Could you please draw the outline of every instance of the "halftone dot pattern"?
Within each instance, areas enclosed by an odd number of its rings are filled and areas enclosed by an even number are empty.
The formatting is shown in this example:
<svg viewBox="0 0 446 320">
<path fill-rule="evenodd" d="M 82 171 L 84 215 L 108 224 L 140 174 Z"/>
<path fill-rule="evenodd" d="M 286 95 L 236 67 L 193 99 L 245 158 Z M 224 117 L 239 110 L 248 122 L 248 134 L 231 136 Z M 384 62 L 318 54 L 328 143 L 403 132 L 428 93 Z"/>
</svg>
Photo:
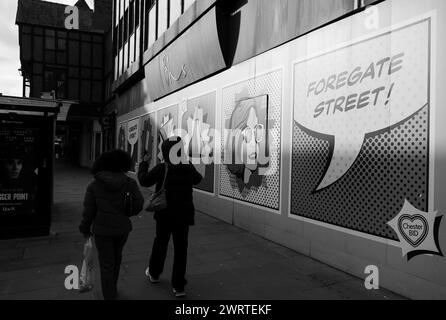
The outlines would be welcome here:
<svg viewBox="0 0 446 320">
<path fill-rule="evenodd" d="M 280 209 L 280 184 L 281 128 L 282 92 L 282 71 L 278 70 L 222 89 L 222 128 L 226 128 L 226 122 L 231 116 L 236 104 L 239 99 L 267 94 L 269 99 L 268 112 L 268 116 L 269 134 L 271 135 L 270 156 L 270 166 L 263 178 L 263 182 L 261 186 L 257 188 L 245 189 L 241 193 L 238 188 L 234 188 L 236 176 L 230 174 L 225 165 L 220 165 L 220 194 L 224 196 L 276 210 Z M 221 138 L 222 164 L 224 160 L 224 156 L 225 136 Z"/>
<path fill-rule="evenodd" d="M 330 141 L 309 135 L 294 123 L 293 142 L 292 174 L 291 197 L 291 213 L 297 215 L 338 226 L 393 240 L 398 240 L 397 234 L 386 224 L 395 217 L 401 210 L 406 199 L 418 209 L 427 212 L 428 208 L 428 173 L 429 153 L 428 149 L 429 129 L 429 109 L 427 105 L 405 122 L 383 132 L 367 136 L 357 160 L 346 174 L 339 180 L 329 187 L 318 192 L 313 193 L 325 171 L 329 159 L 330 147 Z"/>
</svg>

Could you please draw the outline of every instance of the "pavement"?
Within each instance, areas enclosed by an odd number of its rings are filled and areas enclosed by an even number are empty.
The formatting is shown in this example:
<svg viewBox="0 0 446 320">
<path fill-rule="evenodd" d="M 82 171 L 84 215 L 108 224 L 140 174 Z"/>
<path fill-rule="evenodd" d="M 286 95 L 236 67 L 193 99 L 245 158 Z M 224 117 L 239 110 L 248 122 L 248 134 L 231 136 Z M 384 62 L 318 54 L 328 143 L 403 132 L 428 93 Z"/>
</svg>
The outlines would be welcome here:
<svg viewBox="0 0 446 320">
<path fill-rule="evenodd" d="M 305 300 L 309 299 L 368 300 L 402 299 L 404 298 L 385 290 L 365 290 L 363 279 L 359 279 L 319 262 L 245 231 L 198 212 L 196 219 L 196 226 L 191 229 L 189 243 L 187 300 Z M 59 161 L 56 165 L 55 180 L 54 211 L 51 237 L 8 240 L 0 241 L 0 300 L 93 300 L 102 299 L 100 287 L 98 268 L 95 268 L 95 286 L 91 292 L 82 294 L 65 289 L 65 268 L 70 265 L 81 267 L 84 240 L 77 230 L 82 210 L 82 201 L 86 186 L 92 178 L 86 169 L 79 169 Z M 165 273 L 161 277 L 161 283 L 154 285 L 148 282 L 144 275 L 155 233 L 155 224 L 151 214 L 147 213 L 133 219 L 134 228 L 125 247 L 122 267 L 118 287 L 120 300 L 167 300 L 174 299 L 169 281 L 173 259 L 172 246 L 170 248 L 166 263 Z"/>
</svg>

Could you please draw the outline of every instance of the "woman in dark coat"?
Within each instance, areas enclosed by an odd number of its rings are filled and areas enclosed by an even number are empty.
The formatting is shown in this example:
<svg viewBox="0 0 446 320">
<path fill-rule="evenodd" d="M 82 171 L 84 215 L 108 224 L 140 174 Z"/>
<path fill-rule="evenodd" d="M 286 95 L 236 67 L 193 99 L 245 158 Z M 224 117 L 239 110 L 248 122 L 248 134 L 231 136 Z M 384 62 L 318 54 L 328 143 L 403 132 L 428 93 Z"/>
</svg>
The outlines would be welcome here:
<svg viewBox="0 0 446 320">
<path fill-rule="evenodd" d="M 81 233 L 87 238 L 94 235 L 100 266 L 102 290 L 104 299 L 113 300 L 117 298 L 117 284 L 122 258 L 122 251 L 132 227 L 130 217 L 136 215 L 142 211 L 144 200 L 136 181 L 126 176 L 132 164 L 131 158 L 126 152 L 118 150 L 102 154 L 96 161 L 92 169 L 94 180 L 87 188 L 84 203 L 83 219 L 79 228 Z"/>
<path fill-rule="evenodd" d="M 156 184 L 156 192 L 161 190 L 167 168 L 167 173 L 165 186 L 167 203 L 167 209 L 155 213 L 154 217 L 156 221 L 156 235 L 150 260 L 146 273 L 152 283 L 159 283 L 159 278 L 163 271 L 169 242 L 171 234 L 174 242 L 174 260 L 172 276 L 171 280 L 174 292 L 177 297 L 185 296 L 184 289 L 187 283 L 185 276 L 186 271 L 188 239 L 189 227 L 195 224 L 194 218 L 195 212 L 193 201 L 193 186 L 201 183 L 202 177 L 192 164 L 185 164 L 181 163 L 177 164 L 182 157 L 183 144 L 180 137 L 175 137 L 167 140 L 162 144 L 162 152 L 165 162 L 157 165 L 149 172 L 148 156 L 140 165 L 139 168 L 138 178 L 141 186 L 150 187 Z M 177 159 L 172 159 L 171 156 L 176 156 Z"/>
</svg>

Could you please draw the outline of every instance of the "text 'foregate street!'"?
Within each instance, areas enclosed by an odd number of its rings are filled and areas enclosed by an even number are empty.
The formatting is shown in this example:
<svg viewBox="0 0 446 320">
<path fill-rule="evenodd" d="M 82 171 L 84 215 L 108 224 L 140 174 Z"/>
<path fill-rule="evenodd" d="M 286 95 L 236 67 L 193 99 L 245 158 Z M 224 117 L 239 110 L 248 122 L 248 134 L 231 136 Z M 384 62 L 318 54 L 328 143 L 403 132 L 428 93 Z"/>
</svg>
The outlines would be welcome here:
<svg viewBox="0 0 446 320">
<path fill-rule="evenodd" d="M 366 68 L 359 66 L 350 71 L 345 71 L 338 74 L 331 75 L 327 78 L 312 82 L 308 85 L 307 97 L 316 97 L 320 95 L 339 90 L 345 87 L 352 87 L 361 84 L 367 80 L 373 80 L 390 76 L 403 69 L 404 53 L 400 53 L 393 56 L 389 56 L 372 63 Z M 391 95 L 395 84 L 391 82 L 390 87 L 382 86 L 359 93 L 355 93 L 345 96 L 335 97 L 318 103 L 314 112 L 314 118 L 318 118 L 324 114 L 328 116 L 341 112 L 348 112 L 355 109 L 359 110 L 367 107 L 371 105 L 376 106 L 384 93 L 386 101 L 383 106 L 387 106 L 390 101 Z"/>
</svg>

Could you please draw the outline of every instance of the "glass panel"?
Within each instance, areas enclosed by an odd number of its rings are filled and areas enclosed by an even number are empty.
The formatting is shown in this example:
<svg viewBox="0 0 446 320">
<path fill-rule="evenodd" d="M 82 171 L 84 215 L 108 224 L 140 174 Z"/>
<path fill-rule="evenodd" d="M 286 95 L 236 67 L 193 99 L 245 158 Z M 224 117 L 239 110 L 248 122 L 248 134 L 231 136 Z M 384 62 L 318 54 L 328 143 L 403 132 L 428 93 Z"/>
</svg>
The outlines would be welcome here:
<svg viewBox="0 0 446 320">
<path fill-rule="evenodd" d="M 69 45 L 69 64 L 72 65 L 79 65 L 79 42 L 70 40 Z"/>
<path fill-rule="evenodd" d="M 39 63 L 34 63 L 33 66 L 33 73 L 36 74 L 42 74 L 43 72 L 43 65 Z"/>
<path fill-rule="evenodd" d="M 64 66 L 67 62 L 67 53 L 65 52 L 58 52 L 57 55 L 57 63 L 60 64 L 64 64 Z"/>
<path fill-rule="evenodd" d="M 148 47 L 151 47 L 155 41 L 156 39 L 156 6 L 153 6 L 149 13 L 149 31 Z"/>
<path fill-rule="evenodd" d="M 87 68 L 82 68 L 81 71 L 81 78 L 86 79 L 90 79 L 91 77 L 91 70 Z"/>
<path fill-rule="evenodd" d="M 67 44 L 66 45 L 66 40 L 64 39 L 58 39 L 58 50 L 66 50 Z"/>
<path fill-rule="evenodd" d="M 181 14 L 181 0 L 170 0 L 170 25 L 172 25 L 178 18 Z"/>
<path fill-rule="evenodd" d="M 55 32 L 54 30 L 46 29 L 45 32 L 45 36 L 54 37 L 55 37 Z"/>
<path fill-rule="evenodd" d="M 97 81 L 95 81 L 94 83 L 93 81 L 93 85 L 92 100 L 94 102 L 101 102 L 102 100 L 102 83 Z"/>
<path fill-rule="evenodd" d="M 22 46 L 21 50 L 22 58 L 25 60 L 31 60 L 32 56 L 30 55 L 32 54 L 31 49 L 32 48 L 31 44 L 32 40 L 32 36 L 30 35 L 28 35 L 22 34 Z"/>
<path fill-rule="evenodd" d="M 159 0 L 158 3 L 159 8 L 158 9 L 158 37 L 160 37 L 166 30 L 168 26 L 168 15 L 167 17 L 168 11 L 168 1 L 166 0 Z"/>
<path fill-rule="evenodd" d="M 87 42 L 82 42 L 81 45 L 81 65 L 86 66 L 90 66 L 91 64 L 91 43 Z"/>
<path fill-rule="evenodd" d="M 87 101 L 87 102 L 91 100 L 91 81 L 89 81 L 83 80 L 85 81 L 81 81 L 81 100 L 83 101 Z"/>
<path fill-rule="evenodd" d="M 101 80 L 102 78 L 102 70 L 100 69 L 97 69 L 93 70 L 93 78 L 96 80 Z"/>
<path fill-rule="evenodd" d="M 80 38 L 80 34 L 79 33 L 74 31 L 70 31 L 69 34 L 69 38 L 72 39 L 78 39 Z"/>
<path fill-rule="evenodd" d="M 130 46 L 129 44 L 130 52 L 130 64 L 135 61 L 135 42 L 134 44 L 135 37 L 133 34 L 130 39 Z"/>
<path fill-rule="evenodd" d="M 131 35 L 134 31 L 134 27 L 135 23 L 134 18 L 135 20 L 135 4 L 134 0 L 132 0 L 131 4 L 130 2 L 129 15 L 129 34 Z"/>
<path fill-rule="evenodd" d="M 38 61 L 42 61 L 43 59 L 43 37 L 39 36 L 35 36 L 37 37 L 34 37 L 34 59 Z"/>
<path fill-rule="evenodd" d="M 135 27 L 139 26 L 140 16 L 141 12 L 140 11 L 140 1 L 142 0 L 135 0 Z"/>
<path fill-rule="evenodd" d="M 184 11 L 186 11 L 195 1 L 196 0 L 184 0 Z"/>
<path fill-rule="evenodd" d="M 96 67 L 102 67 L 103 57 L 103 52 L 102 45 L 98 44 L 94 44 L 93 51 L 94 49 L 93 60 L 93 66 Z"/>
<path fill-rule="evenodd" d="M 127 43 L 124 47 L 124 62 L 123 60 L 124 65 L 124 69 L 125 71 L 128 67 L 128 46 Z"/>
<path fill-rule="evenodd" d="M 55 39 L 54 37 L 50 37 L 46 36 L 45 39 L 45 48 L 48 49 L 54 50 L 56 49 L 55 46 Z"/>
<path fill-rule="evenodd" d="M 78 100 L 79 98 L 79 80 L 77 79 L 69 79 L 68 84 L 68 99 Z"/>
<path fill-rule="evenodd" d="M 27 26 L 22 26 L 21 29 L 22 27 L 22 32 L 25 33 L 31 33 L 32 31 L 31 27 Z"/>
<path fill-rule="evenodd" d="M 119 14 L 120 12 L 120 0 L 114 0 L 115 4 L 115 25 L 118 25 L 120 18 Z"/>
<path fill-rule="evenodd" d="M 36 97 L 40 98 L 41 97 L 41 93 L 43 90 L 43 77 L 41 76 L 34 76 L 33 78 L 31 95 L 32 97 Z"/>
<path fill-rule="evenodd" d="M 76 78 L 80 77 L 79 76 L 79 68 L 75 68 L 71 67 L 69 69 L 69 77 Z"/>
<path fill-rule="evenodd" d="M 53 90 L 55 90 L 55 75 L 53 71 L 47 70 L 46 70 L 44 74 L 44 90 L 45 92 L 49 92 Z"/>
<path fill-rule="evenodd" d="M 55 51 L 45 51 L 45 62 L 49 63 L 53 63 L 57 62 L 54 60 L 56 60 Z"/>
</svg>

